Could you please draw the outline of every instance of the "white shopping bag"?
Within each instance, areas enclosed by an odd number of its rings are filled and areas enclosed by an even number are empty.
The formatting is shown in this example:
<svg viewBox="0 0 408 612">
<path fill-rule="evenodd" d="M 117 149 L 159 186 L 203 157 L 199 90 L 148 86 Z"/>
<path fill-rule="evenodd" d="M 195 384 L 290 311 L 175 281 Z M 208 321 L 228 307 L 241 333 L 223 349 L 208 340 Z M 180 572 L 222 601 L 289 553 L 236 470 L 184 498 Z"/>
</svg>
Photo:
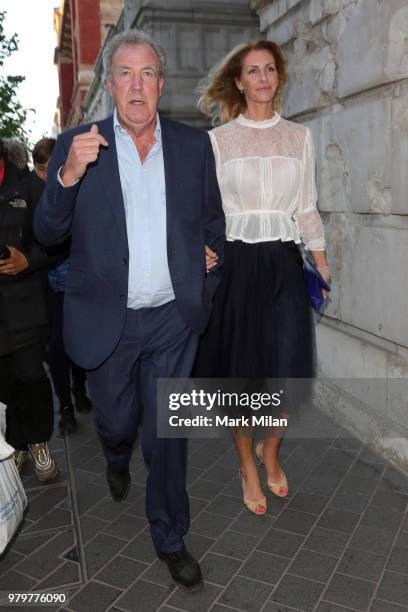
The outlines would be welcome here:
<svg viewBox="0 0 408 612">
<path fill-rule="evenodd" d="M 27 505 L 27 498 L 18 472 L 13 457 L 14 449 L 5 441 L 6 419 L 5 414 L 6 406 L 0 402 L 0 555 L 4 550 L 16 531 L 23 517 L 24 511 Z"/>
</svg>

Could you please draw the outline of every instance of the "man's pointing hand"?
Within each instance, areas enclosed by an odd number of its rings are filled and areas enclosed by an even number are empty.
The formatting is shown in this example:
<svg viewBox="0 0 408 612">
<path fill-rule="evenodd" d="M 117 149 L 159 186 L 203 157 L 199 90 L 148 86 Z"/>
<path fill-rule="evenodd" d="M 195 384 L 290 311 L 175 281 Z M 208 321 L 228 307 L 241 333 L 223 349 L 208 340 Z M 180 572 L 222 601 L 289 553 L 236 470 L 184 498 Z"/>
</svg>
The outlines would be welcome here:
<svg viewBox="0 0 408 612">
<path fill-rule="evenodd" d="M 60 172 L 60 177 L 64 186 L 69 186 L 73 184 L 85 174 L 88 164 L 96 161 L 99 153 L 100 146 L 108 146 L 106 139 L 98 132 L 98 128 L 96 124 L 92 124 L 90 131 L 74 136 L 67 158 Z"/>
</svg>

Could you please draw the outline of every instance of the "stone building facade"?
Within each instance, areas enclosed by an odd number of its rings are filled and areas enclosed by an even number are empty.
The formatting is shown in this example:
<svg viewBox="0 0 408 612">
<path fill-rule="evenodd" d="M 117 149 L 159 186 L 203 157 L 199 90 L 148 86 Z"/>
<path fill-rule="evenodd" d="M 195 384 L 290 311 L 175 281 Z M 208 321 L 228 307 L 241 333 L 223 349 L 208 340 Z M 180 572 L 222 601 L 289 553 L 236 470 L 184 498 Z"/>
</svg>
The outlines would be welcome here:
<svg viewBox="0 0 408 612">
<path fill-rule="evenodd" d="M 317 328 L 317 338 L 320 375 L 332 379 L 330 383 L 317 385 L 321 406 L 403 469 L 408 470 L 408 275 L 405 267 L 408 257 L 408 6 L 406 0 L 254 0 L 250 3 L 259 13 L 261 34 L 281 44 L 289 61 L 290 80 L 285 101 L 285 115 L 311 127 L 316 148 L 319 207 L 324 219 L 333 280 L 333 295 Z"/>
<path fill-rule="evenodd" d="M 124 0 L 123 10 L 116 26 L 111 28 L 106 40 L 116 33 L 127 29 L 140 28 L 151 34 L 157 42 L 163 46 L 168 55 L 168 65 L 165 89 L 160 104 L 160 111 L 175 119 L 200 127 L 208 127 L 208 123 L 196 108 L 197 98 L 195 91 L 200 80 L 218 60 L 222 58 L 232 47 L 246 39 L 259 37 L 259 20 L 255 12 L 250 8 L 248 0 L 159 0 Z M 82 106 L 85 121 L 92 121 L 105 116 L 112 111 L 112 103 L 109 95 L 105 88 L 101 86 L 102 74 L 102 48 L 97 59 L 94 71 L 94 77 Z"/>
<path fill-rule="evenodd" d="M 80 0 L 61 0 L 58 8 L 54 9 L 54 28 L 57 38 L 57 45 L 54 56 L 54 62 L 57 66 L 59 78 L 58 121 L 58 128 L 63 130 L 76 125 L 83 120 L 82 104 L 89 86 L 93 78 L 93 67 L 109 26 L 116 24 L 122 5 L 122 0 L 88 0 L 84 2 Z"/>
</svg>

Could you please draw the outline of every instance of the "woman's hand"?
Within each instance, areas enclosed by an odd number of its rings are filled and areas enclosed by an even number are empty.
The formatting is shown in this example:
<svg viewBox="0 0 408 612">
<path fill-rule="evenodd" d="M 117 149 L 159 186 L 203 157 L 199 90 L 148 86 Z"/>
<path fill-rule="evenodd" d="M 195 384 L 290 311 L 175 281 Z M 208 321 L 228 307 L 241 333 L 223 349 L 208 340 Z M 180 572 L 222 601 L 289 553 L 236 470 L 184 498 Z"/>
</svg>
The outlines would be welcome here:
<svg viewBox="0 0 408 612">
<path fill-rule="evenodd" d="M 330 272 L 327 259 L 326 252 L 324 251 L 312 251 L 312 254 L 316 267 L 321 275 L 329 286 L 331 282 Z M 325 300 L 330 296 L 330 292 L 322 288 L 322 295 Z"/>
<path fill-rule="evenodd" d="M 331 282 L 331 280 L 329 268 L 326 264 L 326 266 L 317 266 L 317 268 L 320 274 L 329 286 Z M 328 298 L 330 294 L 330 292 L 324 289 L 322 289 L 322 295 L 324 299 Z"/>
<path fill-rule="evenodd" d="M 210 269 L 217 265 L 218 259 L 218 255 L 209 248 L 207 244 L 205 246 L 206 266 L 206 270 L 208 273 Z"/>
<path fill-rule="evenodd" d="M 20 251 L 14 247 L 6 245 L 10 252 L 10 256 L 8 259 L 0 260 L 0 274 L 11 275 L 16 275 L 24 271 L 29 265 L 27 260 L 24 254 Z"/>
</svg>

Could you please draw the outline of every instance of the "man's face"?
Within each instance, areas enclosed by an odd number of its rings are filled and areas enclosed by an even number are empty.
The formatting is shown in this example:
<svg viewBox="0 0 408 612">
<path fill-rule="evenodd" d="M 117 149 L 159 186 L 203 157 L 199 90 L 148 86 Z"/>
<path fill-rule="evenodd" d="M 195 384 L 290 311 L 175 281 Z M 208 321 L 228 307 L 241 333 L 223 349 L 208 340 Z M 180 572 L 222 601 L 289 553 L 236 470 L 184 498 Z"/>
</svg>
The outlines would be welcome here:
<svg viewBox="0 0 408 612">
<path fill-rule="evenodd" d="M 156 115 L 158 102 L 164 85 L 164 80 L 160 75 L 160 67 L 158 57 L 149 45 L 138 44 L 130 46 L 122 46 L 113 54 L 111 69 L 112 76 L 108 83 L 109 90 L 114 100 L 117 110 L 119 119 L 123 127 L 138 130 L 153 121 Z"/>
<path fill-rule="evenodd" d="M 35 172 L 39 178 L 46 182 L 47 178 L 47 173 L 49 160 L 46 161 L 48 162 L 42 163 L 34 163 L 34 168 Z"/>
</svg>

